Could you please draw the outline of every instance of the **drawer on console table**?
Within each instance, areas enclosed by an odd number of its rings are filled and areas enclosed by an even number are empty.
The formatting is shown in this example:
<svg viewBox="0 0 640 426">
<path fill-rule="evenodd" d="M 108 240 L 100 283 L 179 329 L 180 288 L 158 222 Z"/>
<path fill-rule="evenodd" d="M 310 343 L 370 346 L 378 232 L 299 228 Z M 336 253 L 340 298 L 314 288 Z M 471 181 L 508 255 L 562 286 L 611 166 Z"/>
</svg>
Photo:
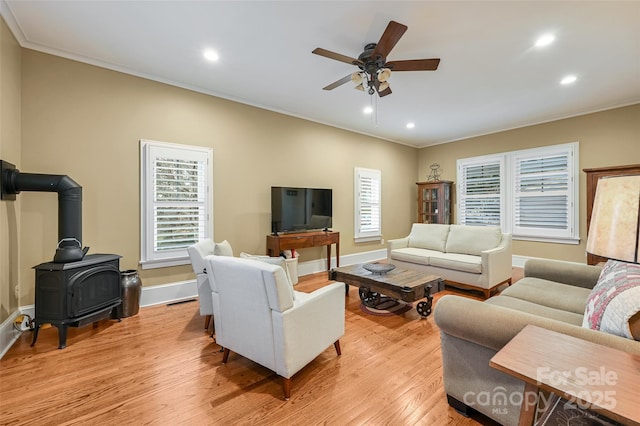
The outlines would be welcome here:
<svg viewBox="0 0 640 426">
<path fill-rule="evenodd" d="M 292 237 L 282 238 L 279 243 L 280 250 L 294 249 L 301 248 L 314 247 L 314 240 L 313 236 L 296 236 Z"/>
<path fill-rule="evenodd" d="M 338 239 L 336 234 L 331 234 L 329 235 L 318 235 L 314 236 L 314 239 L 315 245 L 327 245 L 332 243 L 336 243 Z"/>
</svg>

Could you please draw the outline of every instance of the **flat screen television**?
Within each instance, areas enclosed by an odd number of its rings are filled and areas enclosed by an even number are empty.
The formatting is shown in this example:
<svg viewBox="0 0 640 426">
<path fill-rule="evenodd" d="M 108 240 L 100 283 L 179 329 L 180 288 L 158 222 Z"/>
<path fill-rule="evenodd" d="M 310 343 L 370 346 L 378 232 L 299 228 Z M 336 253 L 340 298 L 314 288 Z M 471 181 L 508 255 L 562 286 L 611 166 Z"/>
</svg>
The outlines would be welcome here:
<svg viewBox="0 0 640 426">
<path fill-rule="evenodd" d="M 284 187 L 271 187 L 271 205 L 272 233 L 301 232 L 315 230 L 328 230 L 332 225 L 332 189 Z"/>
</svg>

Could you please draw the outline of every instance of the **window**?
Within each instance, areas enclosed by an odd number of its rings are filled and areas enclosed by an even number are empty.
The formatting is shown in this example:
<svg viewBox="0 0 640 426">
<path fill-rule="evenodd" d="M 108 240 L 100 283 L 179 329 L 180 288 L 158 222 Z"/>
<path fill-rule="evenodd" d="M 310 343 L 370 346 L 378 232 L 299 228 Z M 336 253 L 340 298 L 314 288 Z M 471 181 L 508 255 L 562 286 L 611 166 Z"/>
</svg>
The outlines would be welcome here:
<svg viewBox="0 0 640 426">
<path fill-rule="evenodd" d="M 566 144 L 458 160 L 458 203 L 457 207 L 458 223 L 470 225 L 493 225 L 500 226 L 504 232 L 512 233 L 514 239 L 568 243 L 579 244 L 577 185 L 578 143 Z"/>
<path fill-rule="evenodd" d="M 355 197 L 355 242 L 362 242 L 379 240 L 382 238 L 381 225 L 381 171 L 377 170 L 361 168 L 355 168 L 355 186 L 354 191 Z"/>
<path fill-rule="evenodd" d="M 141 139 L 141 262 L 143 269 L 189 264 L 187 247 L 204 238 L 212 238 L 212 149 L 172 144 Z"/>
</svg>

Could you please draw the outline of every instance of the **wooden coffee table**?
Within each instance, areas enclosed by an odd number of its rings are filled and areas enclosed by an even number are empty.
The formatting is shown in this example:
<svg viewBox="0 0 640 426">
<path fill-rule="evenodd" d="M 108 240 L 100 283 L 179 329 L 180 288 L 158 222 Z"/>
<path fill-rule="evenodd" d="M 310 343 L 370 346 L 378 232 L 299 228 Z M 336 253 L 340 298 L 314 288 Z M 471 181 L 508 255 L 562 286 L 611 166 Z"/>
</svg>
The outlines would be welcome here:
<svg viewBox="0 0 640 426">
<path fill-rule="evenodd" d="M 401 301 L 409 303 L 427 297 L 426 301 L 419 302 L 416 307 L 417 312 L 423 317 L 430 315 L 432 308 L 433 294 L 444 289 L 444 281 L 439 277 L 415 270 L 396 268 L 383 274 L 373 273 L 363 268 L 364 263 L 331 269 L 329 273 L 329 279 L 346 283 L 346 292 L 348 296 L 349 285 L 358 287 L 360 299 L 365 306 L 374 307 L 378 304 L 382 295 Z"/>
</svg>

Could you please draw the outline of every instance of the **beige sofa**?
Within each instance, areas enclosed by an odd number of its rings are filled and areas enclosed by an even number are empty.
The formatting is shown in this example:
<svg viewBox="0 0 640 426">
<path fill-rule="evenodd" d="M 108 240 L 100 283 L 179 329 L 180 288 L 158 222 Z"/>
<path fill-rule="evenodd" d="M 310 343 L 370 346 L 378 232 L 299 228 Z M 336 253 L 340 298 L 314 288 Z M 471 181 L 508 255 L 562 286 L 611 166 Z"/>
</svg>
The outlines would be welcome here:
<svg viewBox="0 0 640 426">
<path fill-rule="evenodd" d="M 464 414 L 470 407 L 505 425 L 517 425 L 520 411 L 520 399 L 525 383 L 489 366 L 489 360 L 527 324 L 531 324 L 635 354 L 640 354 L 640 341 L 626 338 L 582 327 L 586 301 L 600 275 L 601 267 L 557 261 L 536 259 L 527 261 L 524 269 L 525 277 L 495 296 L 483 302 L 453 295 L 445 295 L 436 302 L 434 317 L 441 333 L 444 385 L 449 404 Z M 496 397 L 504 394 L 506 398 Z"/>
<path fill-rule="evenodd" d="M 450 284 L 482 291 L 486 297 L 501 284 L 511 282 L 512 266 L 511 235 L 502 233 L 498 227 L 431 224 L 414 223 L 408 237 L 388 241 L 387 258 L 390 263 L 412 269 L 418 269 L 439 276 Z"/>
</svg>

